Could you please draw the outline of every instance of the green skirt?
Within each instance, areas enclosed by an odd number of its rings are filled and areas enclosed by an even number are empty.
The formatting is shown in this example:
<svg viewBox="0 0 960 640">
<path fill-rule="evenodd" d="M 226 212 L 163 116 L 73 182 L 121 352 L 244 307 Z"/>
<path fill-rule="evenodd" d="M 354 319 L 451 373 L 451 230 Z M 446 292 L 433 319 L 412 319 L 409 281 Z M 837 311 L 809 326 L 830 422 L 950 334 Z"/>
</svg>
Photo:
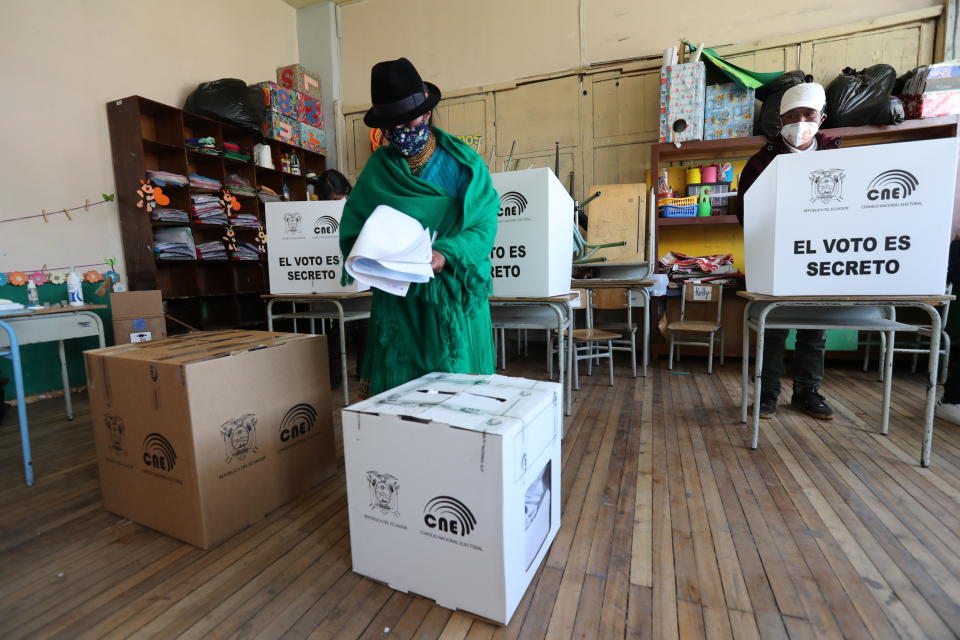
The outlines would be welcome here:
<svg viewBox="0 0 960 640">
<path fill-rule="evenodd" d="M 445 314 L 415 298 L 400 298 L 374 289 L 369 332 L 361 376 L 361 397 L 368 397 L 393 388 L 431 372 L 444 372 L 478 374 L 494 374 L 495 358 L 490 310 L 485 300 L 475 308 L 455 314 L 462 327 L 446 327 L 450 314 Z M 462 336 L 450 357 L 444 357 L 440 346 L 450 334 Z M 398 339 L 399 335 L 413 339 Z M 417 347 L 403 347 L 412 344 Z"/>
</svg>

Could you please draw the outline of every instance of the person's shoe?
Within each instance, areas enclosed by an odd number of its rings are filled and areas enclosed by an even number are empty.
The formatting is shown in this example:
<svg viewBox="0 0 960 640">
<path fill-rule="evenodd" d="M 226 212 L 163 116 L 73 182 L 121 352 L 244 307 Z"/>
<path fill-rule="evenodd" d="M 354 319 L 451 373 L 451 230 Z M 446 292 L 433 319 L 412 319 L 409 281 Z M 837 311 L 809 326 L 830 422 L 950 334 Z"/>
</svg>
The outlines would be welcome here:
<svg viewBox="0 0 960 640">
<path fill-rule="evenodd" d="M 760 419 L 768 419 L 776 416 L 778 393 L 771 393 L 763 392 L 761 396 L 759 414 Z"/>
<path fill-rule="evenodd" d="M 810 388 L 808 389 L 802 389 L 793 393 L 791 404 L 813 417 L 826 420 L 833 419 L 834 412 L 823 396 L 819 394 L 817 389 Z"/>
<path fill-rule="evenodd" d="M 960 425 L 960 404 L 946 403 L 941 403 L 937 405 L 935 412 L 936 417 Z"/>
</svg>

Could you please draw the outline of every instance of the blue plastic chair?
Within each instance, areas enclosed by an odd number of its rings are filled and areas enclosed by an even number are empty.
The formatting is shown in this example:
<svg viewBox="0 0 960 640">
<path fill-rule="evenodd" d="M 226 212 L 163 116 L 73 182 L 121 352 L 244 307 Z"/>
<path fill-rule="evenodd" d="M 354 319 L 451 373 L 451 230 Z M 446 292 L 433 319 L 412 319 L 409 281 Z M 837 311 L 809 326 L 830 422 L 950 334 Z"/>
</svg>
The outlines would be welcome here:
<svg viewBox="0 0 960 640">
<path fill-rule="evenodd" d="M 27 486 L 32 486 L 34 482 L 32 459 L 29 436 L 20 352 L 16 335 L 13 329 L 8 323 L 0 321 L 0 328 L 7 333 L 10 347 L 0 350 L 0 356 L 11 360 L 12 362 L 17 404 L 17 410 L 19 421 L 25 478 Z"/>
</svg>

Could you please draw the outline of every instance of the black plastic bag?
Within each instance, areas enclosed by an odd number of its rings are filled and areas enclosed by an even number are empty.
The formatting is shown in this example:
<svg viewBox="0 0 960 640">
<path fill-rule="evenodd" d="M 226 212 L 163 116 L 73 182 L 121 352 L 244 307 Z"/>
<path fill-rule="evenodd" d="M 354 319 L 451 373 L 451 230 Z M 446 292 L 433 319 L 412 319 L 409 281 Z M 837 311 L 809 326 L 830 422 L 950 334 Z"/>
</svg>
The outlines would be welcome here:
<svg viewBox="0 0 960 640">
<path fill-rule="evenodd" d="M 770 138 L 776 137 L 780 132 L 779 110 L 783 94 L 790 88 L 796 85 L 812 81 L 813 77 L 800 70 L 794 70 L 785 73 L 775 80 L 757 89 L 755 93 L 755 97 L 763 102 L 759 116 L 755 121 L 755 134 L 764 135 Z"/>
<path fill-rule="evenodd" d="M 187 98 L 184 107 L 185 111 L 205 116 L 239 127 L 259 137 L 261 133 L 261 125 L 264 115 L 264 105 L 262 89 L 256 86 L 249 86 L 241 79 L 225 78 L 218 80 L 202 83 Z"/>
<path fill-rule="evenodd" d="M 827 120 L 824 127 L 829 128 L 861 126 L 873 123 L 882 111 L 886 111 L 889 120 L 890 94 L 896 80 L 896 72 L 892 66 L 884 64 L 877 64 L 859 71 L 848 67 L 830 83 L 826 90 L 827 104 L 826 108 Z"/>
<path fill-rule="evenodd" d="M 902 95 L 904 88 L 909 81 L 915 76 L 917 69 L 915 68 L 898 77 L 894 83 L 891 94 L 898 97 Z"/>
<path fill-rule="evenodd" d="M 879 111 L 872 122 L 872 124 L 879 125 L 896 125 L 902 123 L 905 118 L 905 113 L 903 104 L 899 97 L 890 96 L 886 106 Z"/>
</svg>

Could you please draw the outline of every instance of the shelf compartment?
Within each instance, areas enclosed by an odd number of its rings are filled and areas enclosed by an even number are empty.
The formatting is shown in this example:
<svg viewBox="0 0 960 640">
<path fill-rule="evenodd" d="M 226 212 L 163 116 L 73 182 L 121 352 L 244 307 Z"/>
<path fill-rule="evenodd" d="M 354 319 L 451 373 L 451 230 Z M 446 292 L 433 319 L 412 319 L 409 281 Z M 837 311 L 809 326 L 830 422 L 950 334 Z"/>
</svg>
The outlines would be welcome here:
<svg viewBox="0 0 960 640">
<path fill-rule="evenodd" d="M 657 226 L 702 226 L 717 225 L 738 224 L 738 218 L 734 215 L 723 215 L 719 216 L 699 217 L 684 217 L 666 218 L 658 217 L 656 221 Z"/>
</svg>

